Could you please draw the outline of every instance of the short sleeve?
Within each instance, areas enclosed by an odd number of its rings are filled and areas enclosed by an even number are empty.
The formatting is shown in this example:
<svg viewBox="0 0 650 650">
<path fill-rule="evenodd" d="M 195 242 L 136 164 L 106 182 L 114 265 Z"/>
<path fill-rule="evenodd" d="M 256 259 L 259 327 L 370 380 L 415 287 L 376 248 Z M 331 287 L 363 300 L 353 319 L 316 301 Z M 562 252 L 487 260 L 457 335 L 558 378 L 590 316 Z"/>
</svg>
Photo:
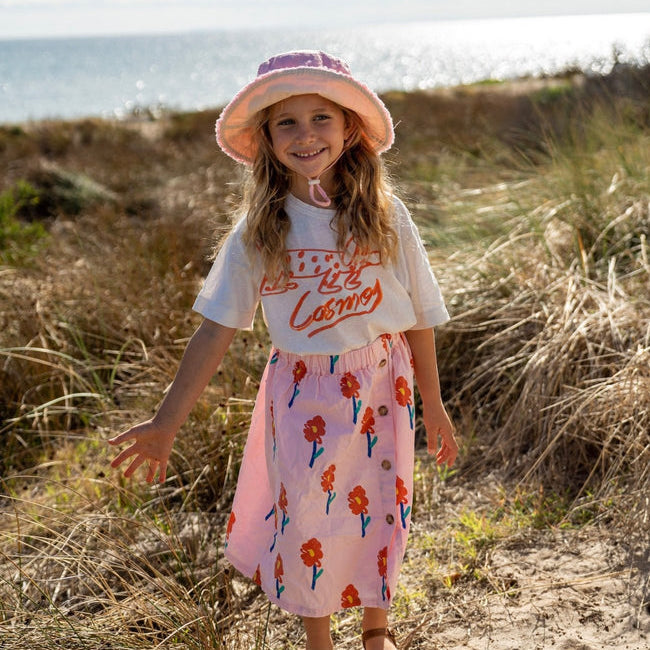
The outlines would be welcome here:
<svg viewBox="0 0 650 650">
<path fill-rule="evenodd" d="M 396 276 L 411 298 L 416 317 L 416 323 L 412 329 L 423 329 L 444 323 L 449 320 L 449 315 L 437 280 L 431 268 L 427 253 L 416 226 L 407 209 L 399 199 L 395 199 L 395 207 L 396 225 L 399 237 L 399 250 L 396 268 Z"/>
<path fill-rule="evenodd" d="M 251 329 L 258 303 L 260 299 L 259 288 L 261 281 L 261 272 L 251 261 L 242 240 L 243 219 L 233 229 L 220 249 L 209 273 L 193 305 L 193 309 L 207 318 L 226 326 L 241 329 Z"/>
</svg>

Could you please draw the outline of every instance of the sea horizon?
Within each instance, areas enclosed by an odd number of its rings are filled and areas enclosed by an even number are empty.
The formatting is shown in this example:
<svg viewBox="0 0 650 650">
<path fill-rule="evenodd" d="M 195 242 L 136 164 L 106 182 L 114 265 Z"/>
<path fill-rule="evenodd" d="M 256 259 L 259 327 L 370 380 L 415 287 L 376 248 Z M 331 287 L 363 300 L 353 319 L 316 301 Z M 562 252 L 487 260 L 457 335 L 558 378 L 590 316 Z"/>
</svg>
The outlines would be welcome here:
<svg viewBox="0 0 650 650">
<path fill-rule="evenodd" d="M 377 24 L 333 29 L 272 29 L 202 30 L 159 34 L 18 38 L 0 40 L 0 123 L 6 124 L 46 119 L 72 119 L 86 117 L 125 118 L 140 111 L 197 110 L 223 106 L 240 87 L 255 77 L 257 65 L 272 54 L 293 49 L 324 49 L 347 60 L 354 75 L 378 92 L 432 89 L 481 82 L 557 75 L 569 69 L 604 75 L 617 63 L 644 65 L 650 61 L 650 13 L 613 14 L 472 19 Z"/>
</svg>

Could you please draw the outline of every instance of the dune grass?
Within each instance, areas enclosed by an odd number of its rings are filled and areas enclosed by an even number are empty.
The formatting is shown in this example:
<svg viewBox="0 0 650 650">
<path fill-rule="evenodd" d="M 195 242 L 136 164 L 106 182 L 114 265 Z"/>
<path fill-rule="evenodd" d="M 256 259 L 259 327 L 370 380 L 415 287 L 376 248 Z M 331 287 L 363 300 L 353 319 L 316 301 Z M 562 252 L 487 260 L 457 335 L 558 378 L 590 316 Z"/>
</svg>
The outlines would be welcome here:
<svg viewBox="0 0 650 650">
<path fill-rule="evenodd" d="M 155 488 L 124 480 L 108 468 L 106 437 L 150 415 L 173 376 L 182 349 L 198 322 L 190 307 L 208 266 L 215 235 L 238 200 L 236 171 L 211 142 L 213 111 L 122 124 L 88 120 L 72 123 L 46 122 L 0 130 L 0 157 L 10 171 L 0 180 L 5 215 L 0 224 L 0 398 L 0 645 L 4 648 L 231 648 L 300 647 L 300 626 L 266 606 L 258 591 L 223 564 L 220 545 L 253 403 L 269 346 L 264 328 L 239 333 L 218 374 L 199 401 L 176 442 L 169 481 Z M 563 81 L 562 92 L 476 87 L 441 93 L 390 94 L 385 98 L 401 127 L 389 162 L 423 235 L 454 319 L 438 331 L 442 388 L 459 430 L 462 452 L 459 468 L 440 472 L 424 459 L 420 425 L 416 480 L 415 547 L 426 553 L 423 584 L 400 592 L 395 615 L 408 620 L 411 601 L 425 602 L 463 580 L 496 589 L 483 558 L 495 543 L 524 531 L 594 524 L 621 530 L 648 507 L 650 452 L 650 142 L 647 69 L 640 69 L 632 77 Z M 459 511 L 441 530 L 427 529 L 428 513 L 437 509 L 436 494 L 463 490 L 498 475 L 491 511 Z M 354 647 L 353 620 L 337 617 L 336 634 L 341 647 Z M 624 79 L 628 91 L 613 96 L 607 89 Z"/>
</svg>

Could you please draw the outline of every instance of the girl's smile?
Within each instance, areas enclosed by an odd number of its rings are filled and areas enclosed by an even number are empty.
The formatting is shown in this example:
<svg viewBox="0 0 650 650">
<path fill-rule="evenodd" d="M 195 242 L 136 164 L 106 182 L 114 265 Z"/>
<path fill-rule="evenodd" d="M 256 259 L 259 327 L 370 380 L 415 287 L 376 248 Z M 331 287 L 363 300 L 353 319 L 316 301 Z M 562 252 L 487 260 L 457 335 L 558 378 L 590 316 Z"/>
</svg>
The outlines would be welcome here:
<svg viewBox="0 0 650 650">
<path fill-rule="evenodd" d="M 349 130 L 346 125 L 344 113 L 338 105 L 315 94 L 295 96 L 271 106 L 269 120 L 269 130 L 273 150 L 278 160 L 292 172 L 292 193 L 305 202 L 310 202 L 308 180 L 320 178 L 322 187 L 327 191 L 331 191 L 334 177 L 333 165 L 342 153 Z"/>
<path fill-rule="evenodd" d="M 326 149 L 322 148 L 314 152 L 306 153 L 297 152 L 292 155 L 294 155 L 305 160 L 313 157 L 321 153 Z"/>
</svg>

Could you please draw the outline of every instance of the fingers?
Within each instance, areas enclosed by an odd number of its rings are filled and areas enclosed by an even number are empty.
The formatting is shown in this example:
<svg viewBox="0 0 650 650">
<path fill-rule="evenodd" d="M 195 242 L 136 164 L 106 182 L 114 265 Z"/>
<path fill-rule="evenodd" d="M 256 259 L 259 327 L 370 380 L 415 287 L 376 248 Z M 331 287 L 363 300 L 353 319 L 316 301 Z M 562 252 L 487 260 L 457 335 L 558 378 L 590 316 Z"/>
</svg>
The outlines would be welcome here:
<svg viewBox="0 0 650 650">
<path fill-rule="evenodd" d="M 111 467 L 116 468 L 126 460 L 138 453 L 133 446 L 132 446 L 122 451 L 115 457 L 111 463 Z"/>
<path fill-rule="evenodd" d="M 123 475 L 127 478 L 130 478 L 139 467 L 146 461 L 146 457 L 142 454 L 138 454 L 125 471 Z"/>
<path fill-rule="evenodd" d="M 450 467 L 454 464 L 457 454 L 457 449 L 450 448 L 447 444 L 443 442 L 440 449 L 436 455 L 436 461 L 438 465 L 445 463 Z"/>
<path fill-rule="evenodd" d="M 153 483 L 158 466 L 158 462 L 153 460 L 149 462 L 149 468 L 146 480 L 147 483 Z"/>
<path fill-rule="evenodd" d="M 153 483 L 156 475 L 157 470 L 159 474 L 158 482 L 162 484 L 165 482 L 166 478 L 167 462 L 165 461 L 150 460 L 148 473 L 146 480 L 147 483 Z"/>
<path fill-rule="evenodd" d="M 124 432 L 107 440 L 108 444 L 115 446 L 127 441 L 131 440 L 135 438 L 135 432 L 132 428 Z"/>
<path fill-rule="evenodd" d="M 164 483 L 166 479 L 167 465 L 167 461 L 160 461 L 156 459 L 149 458 L 145 455 L 136 451 L 132 446 L 119 454 L 111 463 L 111 467 L 116 468 L 122 463 L 136 454 L 136 457 L 124 472 L 125 478 L 131 478 L 136 471 L 148 460 L 149 464 L 148 471 L 146 479 L 147 483 L 153 483 L 157 470 L 159 473 L 159 482 Z"/>
<path fill-rule="evenodd" d="M 167 465 L 167 461 L 165 460 L 166 461 L 161 461 L 159 465 L 159 481 L 161 484 L 165 482 L 166 478 Z"/>
<path fill-rule="evenodd" d="M 143 432 L 142 427 L 134 427 L 108 440 L 109 445 L 116 445 L 133 440 L 134 444 L 123 450 L 114 458 L 110 464 L 112 468 L 116 468 L 126 461 L 135 456 L 135 458 L 126 469 L 124 473 L 125 478 L 131 478 L 134 474 L 144 463 L 148 461 L 148 472 L 146 478 L 147 483 L 153 483 L 157 472 L 159 472 L 159 482 L 163 484 L 166 479 L 167 465 L 167 460 L 162 461 L 152 455 L 142 443 L 141 437 Z"/>
<path fill-rule="evenodd" d="M 435 436 L 429 436 L 428 441 L 428 454 L 436 456 L 436 463 L 439 465 L 446 463 L 449 467 L 453 466 L 458 454 L 458 446 L 452 432 L 447 435 L 443 432 L 442 428 L 439 427 Z M 438 449 L 438 438 L 441 438 L 440 446 Z"/>
</svg>

